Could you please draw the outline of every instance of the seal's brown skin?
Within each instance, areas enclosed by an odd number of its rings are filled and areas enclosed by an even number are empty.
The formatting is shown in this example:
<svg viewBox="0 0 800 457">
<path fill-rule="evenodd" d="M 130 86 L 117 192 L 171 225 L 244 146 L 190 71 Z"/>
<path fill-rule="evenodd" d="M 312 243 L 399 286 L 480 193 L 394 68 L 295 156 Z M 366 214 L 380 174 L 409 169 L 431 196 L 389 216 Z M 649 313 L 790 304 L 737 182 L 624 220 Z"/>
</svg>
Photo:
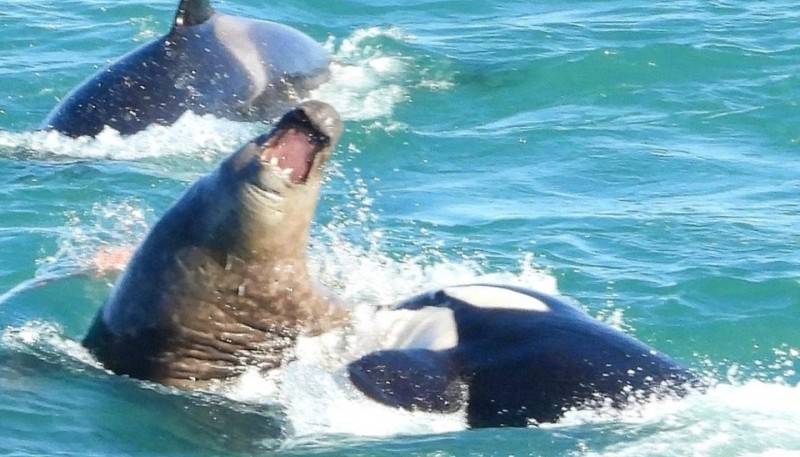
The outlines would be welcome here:
<svg viewBox="0 0 800 457">
<path fill-rule="evenodd" d="M 255 139 L 227 158 L 215 171 L 199 180 L 157 222 L 132 258 L 103 309 L 98 314 L 83 343 L 110 371 L 181 387 L 201 387 L 208 382 L 234 377 L 250 366 L 266 370 L 277 367 L 288 358 L 299 334 L 317 334 L 340 324 L 348 314 L 331 295 L 314 284 L 307 269 L 306 256 L 310 225 L 316 205 L 324 165 L 343 128 L 337 112 L 326 103 L 311 101 L 284 115 L 272 132 Z"/>
</svg>

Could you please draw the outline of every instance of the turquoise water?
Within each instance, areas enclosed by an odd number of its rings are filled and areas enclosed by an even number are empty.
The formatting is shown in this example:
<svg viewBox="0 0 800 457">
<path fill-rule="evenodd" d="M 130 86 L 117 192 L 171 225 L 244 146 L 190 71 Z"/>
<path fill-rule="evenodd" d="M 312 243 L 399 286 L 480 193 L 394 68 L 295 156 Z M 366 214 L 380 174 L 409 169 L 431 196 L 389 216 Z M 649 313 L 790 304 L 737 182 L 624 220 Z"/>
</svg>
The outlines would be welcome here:
<svg viewBox="0 0 800 457">
<path fill-rule="evenodd" d="M 189 115 L 170 128 L 156 127 L 126 139 L 107 131 L 92 141 L 33 131 L 58 98 L 99 66 L 168 29 L 176 2 L 72 0 L 56 2 L 0 0 L 0 355 L 0 455 L 305 455 L 780 456 L 800 454 L 800 337 L 800 204 L 800 107 L 800 16 L 793 1 L 627 2 L 309 1 L 265 4 L 255 0 L 217 1 L 218 10 L 287 23 L 326 43 L 336 60 L 332 81 L 314 95 L 337 106 L 348 128 L 335 154 L 313 230 L 312 258 L 319 277 L 359 310 L 435 286 L 485 279 L 519 283 L 565 295 L 589 312 L 668 353 L 718 383 L 707 394 L 646 404 L 624 412 L 570 412 L 562 423 L 534 429 L 466 430 L 462 417 L 403 413 L 372 404 L 347 388 L 341 373 L 342 350 L 332 338 L 302 341 L 298 361 L 268 379 L 253 374 L 219 393 L 185 393 L 110 375 L 102 371 L 78 343 L 110 288 L 116 273 L 93 260 L 109 247 L 134 245 L 181 190 L 237 146 L 266 128 Z M 365 341 L 378 337 L 368 322 L 358 322 L 354 329 Z"/>
</svg>

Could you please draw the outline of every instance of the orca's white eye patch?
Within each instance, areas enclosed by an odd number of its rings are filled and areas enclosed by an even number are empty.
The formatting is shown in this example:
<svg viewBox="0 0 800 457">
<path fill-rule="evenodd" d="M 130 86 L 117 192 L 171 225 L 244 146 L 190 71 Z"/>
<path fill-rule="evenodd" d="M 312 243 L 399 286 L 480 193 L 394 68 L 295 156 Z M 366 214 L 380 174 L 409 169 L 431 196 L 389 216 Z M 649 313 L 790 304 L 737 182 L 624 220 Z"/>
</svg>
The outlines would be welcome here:
<svg viewBox="0 0 800 457">
<path fill-rule="evenodd" d="M 443 288 L 443 293 L 449 297 L 462 301 L 476 307 L 483 308 L 514 309 L 525 310 L 539 312 L 548 312 L 552 310 L 546 303 L 532 296 L 503 287 L 499 286 L 479 285 L 467 285 Z"/>
</svg>

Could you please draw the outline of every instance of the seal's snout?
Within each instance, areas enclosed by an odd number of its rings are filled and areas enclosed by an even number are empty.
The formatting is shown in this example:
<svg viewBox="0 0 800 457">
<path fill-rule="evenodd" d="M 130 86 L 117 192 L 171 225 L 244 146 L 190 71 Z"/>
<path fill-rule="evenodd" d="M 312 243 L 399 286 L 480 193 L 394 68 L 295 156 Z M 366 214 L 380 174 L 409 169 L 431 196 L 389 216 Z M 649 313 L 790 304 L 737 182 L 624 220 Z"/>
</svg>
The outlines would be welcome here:
<svg viewBox="0 0 800 457">
<path fill-rule="evenodd" d="M 282 131 L 292 128 L 302 129 L 308 133 L 310 139 L 320 143 L 335 143 L 341 134 L 343 129 L 342 121 L 337 111 L 330 105 L 320 101 L 313 100 L 304 102 L 292 110 L 283 115 L 276 124 L 273 131 L 258 137 L 255 141 L 257 145 L 262 146 Z"/>
<path fill-rule="evenodd" d="M 301 111 L 307 118 L 310 123 L 321 133 L 328 137 L 329 141 L 333 143 L 337 141 L 342 132 L 342 121 L 337 111 L 330 105 L 320 101 L 313 100 L 304 102 L 298 107 L 296 111 Z"/>
</svg>

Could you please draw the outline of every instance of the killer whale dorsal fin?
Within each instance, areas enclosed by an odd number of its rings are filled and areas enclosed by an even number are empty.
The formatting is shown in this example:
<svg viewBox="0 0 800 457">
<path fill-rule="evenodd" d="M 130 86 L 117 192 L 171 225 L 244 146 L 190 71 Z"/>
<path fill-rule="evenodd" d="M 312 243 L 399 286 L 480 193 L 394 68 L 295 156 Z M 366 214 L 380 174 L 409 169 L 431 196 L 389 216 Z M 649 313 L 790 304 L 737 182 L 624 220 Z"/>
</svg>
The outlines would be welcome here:
<svg viewBox="0 0 800 457">
<path fill-rule="evenodd" d="M 172 28 L 186 27 L 201 24 L 209 19 L 213 15 L 215 11 L 210 5 L 210 0 L 181 0 L 178 7 Z"/>
</svg>

